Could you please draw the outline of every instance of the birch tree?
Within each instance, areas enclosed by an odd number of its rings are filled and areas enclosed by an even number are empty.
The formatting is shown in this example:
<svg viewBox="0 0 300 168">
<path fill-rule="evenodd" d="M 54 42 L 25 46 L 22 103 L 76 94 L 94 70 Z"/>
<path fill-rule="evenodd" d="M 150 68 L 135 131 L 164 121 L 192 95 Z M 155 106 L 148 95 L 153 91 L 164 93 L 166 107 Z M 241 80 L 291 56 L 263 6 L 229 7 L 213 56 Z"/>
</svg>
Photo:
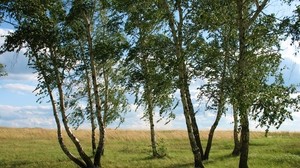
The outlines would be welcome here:
<svg viewBox="0 0 300 168">
<path fill-rule="evenodd" d="M 110 121 L 106 121 L 112 113 L 104 115 L 99 85 L 101 82 L 99 79 L 100 74 L 97 66 L 97 48 L 93 28 L 95 12 L 101 4 L 97 1 L 78 1 L 74 2 L 56 1 L 41 1 L 31 0 L 33 1 L 1 2 L 1 12 L 6 14 L 6 18 L 10 18 L 15 24 L 15 31 L 7 36 L 4 44 L 1 49 L 2 52 L 20 51 L 21 47 L 27 50 L 26 54 L 30 61 L 30 66 L 35 69 L 38 74 L 39 83 L 37 87 L 37 93 L 41 98 L 49 97 L 53 109 L 53 113 L 57 127 L 58 140 L 63 151 L 72 161 L 80 167 L 101 167 L 101 157 L 104 149 L 105 127 Z M 95 110 L 95 117 L 97 122 L 99 134 L 98 141 L 94 157 L 90 157 L 85 151 L 79 140 L 72 131 L 70 123 L 71 119 L 69 116 L 78 109 L 79 105 L 85 102 L 87 106 L 93 107 L 91 111 Z M 85 93 L 90 101 L 86 101 L 73 96 L 78 86 L 78 79 L 77 74 L 87 74 L 83 79 L 90 82 L 90 86 L 82 88 L 89 88 L 91 93 Z M 63 127 L 71 141 L 76 148 L 76 154 L 70 151 L 68 146 L 65 143 L 62 134 Z M 119 50 L 108 55 L 104 55 L 108 58 L 120 58 Z M 80 25 L 70 27 L 70 20 L 81 20 Z M 74 31 L 74 28 L 80 29 L 82 31 Z M 118 44 L 123 44 L 117 38 Z M 105 69 L 107 76 L 110 72 Z M 81 37 L 75 33 L 82 33 Z M 110 83 L 104 83 L 105 87 Z"/>
</svg>

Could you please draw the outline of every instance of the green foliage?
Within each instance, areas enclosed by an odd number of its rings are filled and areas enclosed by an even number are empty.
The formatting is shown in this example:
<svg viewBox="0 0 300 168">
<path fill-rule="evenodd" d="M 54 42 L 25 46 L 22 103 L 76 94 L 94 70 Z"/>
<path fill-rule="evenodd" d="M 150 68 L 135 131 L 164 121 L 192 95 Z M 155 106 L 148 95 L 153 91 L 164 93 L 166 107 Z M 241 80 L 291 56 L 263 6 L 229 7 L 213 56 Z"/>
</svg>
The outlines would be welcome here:
<svg viewBox="0 0 300 168">
<path fill-rule="evenodd" d="M 162 138 L 160 138 L 158 142 L 157 147 L 158 147 L 157 150 L 158 153 L 160 158 L 162 158 L 166 156 L 167 156 L 168 151 L 166 145 L 165 140 Z"/>
<path fill-rule="evenodd" d="M 291 36 L 292 42 L 293 43 L 295 43 L 299 41 L 300 39 L 300 28 L 299 30 L 300 24 L 300 5 L 297 5 L 296 10 L 293 11 L 294 14 L 293 15 L 289 17 L 285 17 L 281 23 L 280 25 L 282 29 L 284 29 L 286 33 L 286 36 Z"/>
<path fill-rule="evenodd" d="M 295 86 L 290 86 L 288 87 L 284 85 L 283 80 L 281 76 L 278 77 L 274 83 L 270 84 L 271 85 L 266 84 L 260 92 L 252 107 L 253 119 L 259 122 L 258 126 L 262 127 L 267 126 L 266 132 L 268 132 L 270 127 L 274 126 L 278 129 L 285 120 L 288 119 L 293 120 L 292 113 L 295 112 L 300 112 L 300 96 L 294 96 L 298 94 Z"/>
<path fill-rule="evenodd" d="M 4 65 L 0 63 L 0 77 L 3 76 L 7 75 L 7 74 L 4 70 L 5 66 Z"/>
</svg>

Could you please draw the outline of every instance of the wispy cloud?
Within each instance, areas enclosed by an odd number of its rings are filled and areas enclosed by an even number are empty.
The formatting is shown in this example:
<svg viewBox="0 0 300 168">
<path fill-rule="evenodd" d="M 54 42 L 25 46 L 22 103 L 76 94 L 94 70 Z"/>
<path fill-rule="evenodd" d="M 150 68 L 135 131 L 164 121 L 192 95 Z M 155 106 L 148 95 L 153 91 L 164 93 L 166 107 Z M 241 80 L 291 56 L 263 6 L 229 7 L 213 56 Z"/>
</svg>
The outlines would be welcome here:
<svg viewBox="0 0 300 168">
<path fill-rule="evenodd" d="M 286 40 L 286 41 L 281 42 L 282 51 L 281 52 L 283 58 L 286 59 L 287 59 L 298 65 L 300 65 L 300 55 L 295 54 L 300 50 L 299 46 L 291 45 L 291 41 L 290 40 Z"/>
<path fill-rule="evenodd" d="M 22 83 L 19 83 L 15 84 L 5 84 L 1 86 L 0 84 L 0 89 L 6 89 L 10 90 L 14 92 L 21 93 L 19 92 L 23 93 L 22 92 L 30 93 L 34 91 L 35 87 L 31 85 L 21 84 Z"/>
<path fill-rule="evenodd" d="M 18 73 L 20 74 L 13 73 L 9 73 L 8 75 L 1 78 L 1 80 L 13 81 L 17 81 L 28 82 L 37 83 L 37 74 L 29 73 Z"/>
<path fill-rule="evenodd" d="M 52 111 L 51 106 L 16 106 L 4 105 L 0 105 L 0 126 L 17 127 L 39 127 L 50 128 L 54 128 L 55 126 L 54 120 L 52 116 Z"/>
</svg>

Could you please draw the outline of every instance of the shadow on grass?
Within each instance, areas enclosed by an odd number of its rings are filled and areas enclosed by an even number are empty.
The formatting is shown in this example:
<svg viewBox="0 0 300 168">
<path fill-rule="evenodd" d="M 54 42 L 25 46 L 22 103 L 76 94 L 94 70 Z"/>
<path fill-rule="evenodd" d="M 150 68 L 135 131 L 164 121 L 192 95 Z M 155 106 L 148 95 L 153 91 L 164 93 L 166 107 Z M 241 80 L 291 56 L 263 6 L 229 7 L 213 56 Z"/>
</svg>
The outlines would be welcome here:
<svg viewBox="0 0 300 168">
<path fill-rule="evenodd" d="M 194 166 L 194 163 L 186 163 L 182 164 L 174 164 L 164 167 L 165 168 L 177 168 L 178 167 L 179 168 L 192 167 Z"/>
<path fill-rule="evenodd" d="M 143 157 L 135 160 L 147 161 L 148 160 L 156 160 L 157 158 L 157 160 L 161 159 L 165 159 L 170 158 L 169 156 L 157 157 L 149 156 L 145 156 L 147 157 Z"/>
<path fill-rule="evenodd" d="M 258 146 L 259 147 L 264 146 L 268 146 L 271 144 L 265 143 L 261 143 L 253 142 L 248 144 L 250 145 L 248 146 Z"/>
<path fill-rule="evenodd" d="M 9 167 L 20 167 L 31 164 L 33 163 L 29 161 L 20 160 L 16 160 L 18 161 L 14 161 L 10 162 Z M 6 165 L 1 165 L 0 163 L 1 168 L 3 166 L 5 167 Z"/>
</svg>

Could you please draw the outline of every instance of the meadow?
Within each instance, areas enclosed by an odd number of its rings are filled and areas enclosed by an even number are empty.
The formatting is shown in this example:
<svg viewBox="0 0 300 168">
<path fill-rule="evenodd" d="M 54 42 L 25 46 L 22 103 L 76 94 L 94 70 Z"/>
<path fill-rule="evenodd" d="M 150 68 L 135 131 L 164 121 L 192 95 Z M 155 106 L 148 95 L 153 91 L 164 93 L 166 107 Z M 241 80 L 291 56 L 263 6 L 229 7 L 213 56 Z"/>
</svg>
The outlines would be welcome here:
<svg viewBox="0 0 300 168">
<path fill-rule="evenodd" d="M 103 158 L 102 165 L 106 168 L 193 168 L 193 158 L 187 137 L 186 131 L 158 131 L 157 134 L 159 146 L 159 150 L 167 152 L 167 157 L 156 159 L 151 158 L 151 152 L 149 135 L 149 131 L 121 130 L 112 130 L 108 129 L 106 138 L 105 151 Z M 40 168 L 69 168 L 76 167 L 62 152 L 57 141 L 55 130 L 35 128 L 0 128 L 0 168 L 29 168 L 33 167 Z M 300 168 L 300 133 L 290 132 L 280 132 L 272 133 L 272 131 L 266 139 L 263 132 L 251 132 L 249 159 L 249 166 L 253 168 Z M 216 132 L 209 161 L 204 162 L 205 168 L 231 168 L 238 167 L 239 157 L 232 157 L 230 154 L 233 148 L 232 131 L 219 131 Z M 90 132 L 86 130 L 75 131 L 85 149 L 90 153 Z M 208 131 L 201 131 L 201 137 L 205 147 Z M 68 145 L 72 146 L 70 142 L 66 141 Z M 74 146 L 71 150 L 75 153 Z"/>
</svg>

